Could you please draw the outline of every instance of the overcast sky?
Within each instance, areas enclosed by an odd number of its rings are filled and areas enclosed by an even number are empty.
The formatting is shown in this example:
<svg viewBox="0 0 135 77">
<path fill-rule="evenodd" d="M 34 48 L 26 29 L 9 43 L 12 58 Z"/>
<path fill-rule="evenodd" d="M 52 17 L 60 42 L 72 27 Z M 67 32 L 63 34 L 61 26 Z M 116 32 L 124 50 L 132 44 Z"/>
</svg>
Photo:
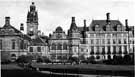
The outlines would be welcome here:
<svg viewBox="0 0 135 77">
<path fill-rule="evenodd" d="M 31 4 L 31 2 L 35 2 L 36 8 L 38 10 L 39 22 L 39 29 L 42 32 L 47 35 L 55 30 L 57 26 L 61 26 L 67 33 L 67 29 L 69 29 L 71 22 L 71 17 L 74 16 L 76 17 L 76 22 L 78 26 L 83 26 L 83 20 L 86 19 L 87 21 L 87 26 L 89 26 L 93 18 L 94 19 L 106 19 L 106 13 L 109 12 L 110 12 L 110 19 L 114 20 L 118 20 L 118 19 L 124 24 L 125 19 L 128 19 L 129 23 L 129 25 L 135 25 L 135 0 L 0 0 L 0 27 L 2 27 L 4 25 L 5 21 L 5 16 L 10 16 L 11 18 L 11 25 L 19 29 L 20 23 L 24 23 L 25 29 L 26 31 L 26 19 L 27 13 Z"/>
</svg>

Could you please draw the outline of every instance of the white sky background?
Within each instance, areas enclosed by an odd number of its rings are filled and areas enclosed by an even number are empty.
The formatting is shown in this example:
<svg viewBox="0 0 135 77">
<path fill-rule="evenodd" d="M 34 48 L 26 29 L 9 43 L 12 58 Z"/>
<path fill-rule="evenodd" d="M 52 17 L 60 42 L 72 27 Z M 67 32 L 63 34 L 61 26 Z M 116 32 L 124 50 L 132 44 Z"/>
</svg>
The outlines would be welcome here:
<svg viewBox="0 0 135 77">
<path fill-rule="evenodd" d="M 89 26 L 93 18 L 94 19 L 106 19 L 106 13 L 109 12 L 110 12 L 110 19 L 115 20 L 119 19 L 125 26 L 124 20 L 125 22 L 125 19 L 128 19 L 129 23 L 131 26 L 135 25 L 135 0 L 0 0 L 0 27 L 2 27 L 4 25 L 5 21 L 5 16 L 10 16 L 11 18 L 11 25 L 19 29 L 20 25 L 20 23 L 24 23 L 25 29 L 25 34 L 26 32 L 26 21 L 27 13 L 31 4 L 32 1 L 35 2 L 36 7 L 38 11 L 39 21 L 39 31 L 40 29 L 42 33 L 43 31 L 45 35 L 47 35 L 55 30 L 57 26 L 61 26 L 63 29 L 63 30 L 67 32 L 67 29 L 69 29 L 71 22 L 71 17 L 74 16 L 76 17 L 76 24 L 79 26 L 83 26 L 83 20 L 86 19 L 87 21 L 87 26 Z"/>
</svg>

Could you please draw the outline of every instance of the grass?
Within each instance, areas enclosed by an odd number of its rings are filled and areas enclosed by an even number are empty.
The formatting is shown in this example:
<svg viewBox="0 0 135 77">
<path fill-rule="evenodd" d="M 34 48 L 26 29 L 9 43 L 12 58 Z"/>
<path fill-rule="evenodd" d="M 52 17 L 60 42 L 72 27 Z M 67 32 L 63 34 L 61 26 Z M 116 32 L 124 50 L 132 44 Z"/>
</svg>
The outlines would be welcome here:
<svg viewBox="0 0 135 77">
<path fill-rule="evenodd" d="M 39 68 L 42 72 L 42 70 L 45 71 L 49 71 L 63 73 L 61 72 L 71 73 L 84 74 L 99 75 L 108 75 L 123 76 L 133 76 L 134 74 L 134 66 L 129 66 L 113 65 L 108 65 L 92 64 L 87 64 L 89 65 L 85 64 L 75 65 L 69 65 L 57 64 L 51 65 L 53 64 L 33 64 L 31 65 L 35 68 Z"/>
<path fill-rule="evenodd" d="M 57 64 L 43 64 L 37 63 L 39 64 L 32 64 L 33 67 L 42 68 L 46 68 L 59 69 L 90 69 L 101 70 L 105 70 L 118 71 L 134 71 L 134 66 L 128 65 L 130 66 L 124 65 L 108 65 L 94 64 L 85 64 L 75 65 L 71 65 Z"/>
<path fill-rule="evenodd" d="M 1 65 L 1 77 L 64 77 L 63 75 L 59 75 L 49 74 L 45 74 L 35 71 L 30 70 L 26 70 L 20 67 L 15 64 L 7 64 L 9 65 L 5 64 L 7 65 Z M 74 77 L 76 76 L 68 75 L 66 77 Z"/>
</svg>

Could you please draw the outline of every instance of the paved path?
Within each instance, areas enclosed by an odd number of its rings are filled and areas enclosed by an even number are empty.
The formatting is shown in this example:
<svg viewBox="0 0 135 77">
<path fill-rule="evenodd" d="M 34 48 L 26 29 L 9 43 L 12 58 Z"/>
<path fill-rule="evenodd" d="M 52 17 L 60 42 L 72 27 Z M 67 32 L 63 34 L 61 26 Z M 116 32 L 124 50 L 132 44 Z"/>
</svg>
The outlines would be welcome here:
<svg viewBox="0 0 135 77">
<path fill-rule="evenodd" d="M 23 70 L 23 68 L 18 66 L 17 64 L 2 64 L 1 67 L 2 70 Z"/>
</svg>

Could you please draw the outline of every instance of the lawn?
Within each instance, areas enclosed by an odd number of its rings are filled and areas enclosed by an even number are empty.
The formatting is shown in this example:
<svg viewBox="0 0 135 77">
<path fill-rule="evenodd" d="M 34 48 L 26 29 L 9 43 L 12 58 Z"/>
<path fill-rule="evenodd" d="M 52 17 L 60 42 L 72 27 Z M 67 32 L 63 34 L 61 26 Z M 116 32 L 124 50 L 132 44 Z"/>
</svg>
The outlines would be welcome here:
<svg viewBox="0 0 135 77">
<path fill-rule="evenodd" d="M 24 69 L 18 66 L 16 65 L 18 64 L 2 64 L 1 67 L 2 70 L 11 70 L 18 69 L 16 70 L 21 70 Z"/>
<path fill-rule="evenodd" d="M 65 76 L 61 75 L 49 74 L 45 74 L 35 71 L 30 70 L 26 70 L 18 66 L 16 65 L 18 64 L 3 64 L 5 65 L 1 65 L 1 77 L 74 77 L 76 76 L 68 75 Z"/>
<path fill-rule="evenodd" d="M 129 64 L 129 66 L 125 65 L 108 65 L 94 64 L 83 64 L 75 65 L 71 65 L 57 64 L 45 64 L 39 63 L 37 64 L 32 64 L 32 67 L 41 68 L 46 68 L 59 69 L 90 69 L 101 70 L 105 70 L 118 71 L 134 71 L 134 66 L 130 66 Z"/>
<path fill-rule="evenodd" d="M 107 75 L 122 76 L 133 76 L 134 74 L 134 66 L 130 66 L 114 65 L 108 65 L 92 64 L 88 64 L 72 65 L 56 64 L 41 64 L 37 63 L 39 64 L 32 64 L 32 67 L 37 68 L 39 68 L 40 71 L 49 71 L 63 73 L 69 73 L 84 74 L 99 75 Z"/>
</svg>

